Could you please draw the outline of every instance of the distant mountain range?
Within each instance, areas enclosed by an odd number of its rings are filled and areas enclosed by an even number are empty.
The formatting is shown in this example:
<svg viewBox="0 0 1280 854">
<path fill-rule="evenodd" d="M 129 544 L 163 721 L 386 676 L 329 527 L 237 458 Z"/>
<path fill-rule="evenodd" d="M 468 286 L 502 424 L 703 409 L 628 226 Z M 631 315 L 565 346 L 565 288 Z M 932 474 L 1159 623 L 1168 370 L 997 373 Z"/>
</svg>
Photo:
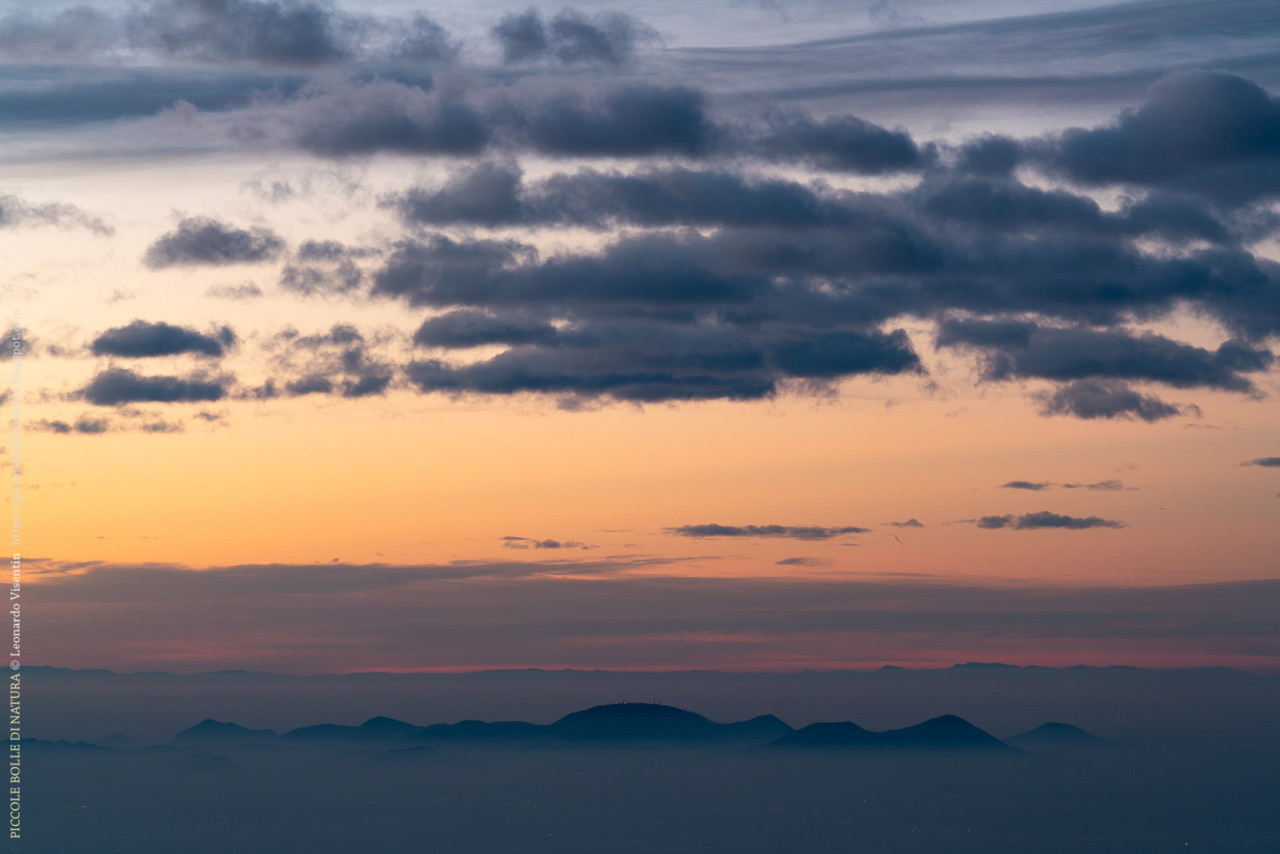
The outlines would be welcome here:
<svg viewBox="0 0 1280 854">
<path fill-rule="evenodd" d="M 851 722 L 815 723 L 797 730 L 771 714 L 733 723 L 718 723 L 692 711 L 655 703 L 614 703 L 573 712 L 546 726 L 520 721 L 491 722 L 467 720 L 452 724 L 415 725 L 387 717 L 374 717 L 357 726 L 323 724 L 298 728 L 279 735 L 272 731 L 248 729 L 233 723 L 206 720 L 175 735 L 173 745 L 220 747 L 258 745 L 270 742 L 319 745 L 372 745 L 425 748 L 432 743 L 460 743 L 531 746 L 697 744 L 732 744 L 786 749 L 948 750 L 1013 752 L 1020 747 L 1031 749 L 1065 744 L 1106 743 L 1071 725 L 1052 723 L 1015 737 L 1022 743 L 1014 747 L 955 715 L 943 715 L 906 728 L 873 733 Z"/>
</svg>

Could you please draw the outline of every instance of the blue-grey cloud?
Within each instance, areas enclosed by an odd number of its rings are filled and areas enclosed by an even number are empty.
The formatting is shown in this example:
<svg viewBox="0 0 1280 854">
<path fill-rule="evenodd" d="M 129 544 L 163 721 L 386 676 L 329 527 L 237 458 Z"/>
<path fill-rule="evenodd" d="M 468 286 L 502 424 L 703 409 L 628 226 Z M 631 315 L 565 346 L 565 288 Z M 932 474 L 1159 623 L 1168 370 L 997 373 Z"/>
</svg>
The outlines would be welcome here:
<svg viewBox="0 0 1280 854">
<path fill-rule="evenodd" d="M 1250 466 L 1273 467 L 1280 467 L 1280 457 L 1260 457 L 1240 464 Z"/>
<path fill-rule="evenodd" d="M 340 323 L 332 326 L 327 332 L 303 336 L 291 328 L 277 334 L 269 344 L 278 374 L 261 387 L 246 393 L 250 397 L 264 399 L 280 396 L 333 395 L 351 398 L 380 396 L 389 389 L 396 373 L 395 367 L 376 355 L 372 343 L 352 324 Z"/>
<path fill-rule="evenodd" d="M 30 429 L 62 435 L 101 435 L 111 431 L 111 424 L 107 419 L 95 418 L 88 416 L 81 416 L 73 422 L 68 422 L 58 419 L 40 419 L 30 423 Z"/>
<path fill-rule="evenodd" d="M 721 537 L 744 538 L 779 538 L 805 540 L 826 540 L 851 534 L 867 533 L 870 529 L 853 526 L 828 527 L 814 526 L 757 525 L 731 526 L 712 523 L 680 526 L 664 529 L 669 534 L 695 538 L 714 538 Z"/>
<path fill-rule="evenodd" d="M 1143 105 L 1122 114 L 1114 124 L 1103 128 L 1070 130 L 1051 143 L 1045 156 L 1049 164 L 1070 178 L 1088 184 L 1115 183 L 1158 186 L 1202 194 L 1224 205 L 1239 205 L 1280 194 L 1280 103 L 1252 80 L 1226 72 L 1197 70 L 1174 73 L 1152 86 Z"/>
<path fill-rule="evenodd" d="M 232 379 L 224 376 L 211 377 L 199 374 L 187 377 L 165 376 L 143 376 L 122 368 L 109 368 L 99 373 L 80 391 L 80 395 L 91 404 L 102 406 L 117 406 L 123 404 L 145 402 L 168 403 L 212 401 L 222 400 L 227 394 Z"/>
<path fill-rule="evenodd" d="M 0 194 L 0 229 L 39 226 L 50 226 L 60 228 L 83 228 L 103 236 L 114 234 L 114 229 L 103 220 L 84 211 L 78 207 L 64 203 L 34 204 L 16 195 Z"/>
<path fill-rule="evenodd" d="M 205 334 L 192 329 L 161 322 L 151 322 L 136 320 L 125 326 L 112 328 L 97 336 L 90 346 L 93 355 L 138 358 L 156 357 L 188 353 L 210 356 L 221 356 L 237 339 L 230 327 L 224 326 L 211 334 Z"/>
<path fill-rule="evenodd" d="M 270 230 L 260 227 L 241 229 L 211 218 L 183 218 L 175 229 L 161 236 L 147 250 L 144 259 L 147 266 L 156 269 L 178 266 L 224 265 L 259 263 L 275 259 L 284 250 L 284 242 Z"/>
<path fill-rule="evenodd" d="M 1111 381 L 1076 381 L 1060 387 L 1051 392 L 1038 395 L 1042 408 L 1042 413 L 1048 415 L 1069 415 L 1086 420 L 1101 419 L 1137 419 L 1153 422 L 1185 414 L 1197 414 L 1199 410 L 1192 406 L 1170 404 L 1155 396 L 1143 394 L 1122 383 Z"/>
<path fill-rule="evenodd" d="M 567 8 L 546 21 L 538 9 L 530 8 L 523 13 L 507 15 L 490 31 L 502 49 L 504 62 L 509 65 L 552 59 L 563 64 L 595 63 L 618 65 L 630 59 L 638 43 L 656 40 L 657 32 L 631 16 L 621 12 L 606 12 L 589 15 Z"/>
<path fill-rule="evenodd" d="M 334 241 L 320 241 L 308 240 L 300 244 L 294 260 L 282 269 L 280 280 L 280 288 L 306 296 L 348 294 L 357 290 L 364 281 L 364 271 L 357 265 L 356 261 L 367 256 L 368 252 L 352 249 Z"/>
<path fill-rule="evenodd" d="M 822 567 L 831 565 L 831 561 L 825 558 L 803 557 L 791 557 L 776 561 L 774 565 L 782 566 Z"/>
<path fill-rule="evenodd" d="M 983 375 L 990 380 L 1031 377 L 1062 381 L 1096 378 L 1157 381 L 1180 389 L 1199 386 L 1237 391 L 1252 391 L 1253 383 L 1242 374 L 1267 370 L 1276 362 L 1271 350 L 1241 341 L 1228 341 L 1215 350 L 1192 346 L 1150 333 L 1135 335 L 1119 330 L 1047 327 L 1030 323 L 948 320 L 939 325 L 938 346 L 974 348 L 984 354 Z"/>
<path fill-rule="evenodd" d="M 503 318 L 475 309 L 461 309 L 425 320 L 414 335 L 413 340 L 416 345 L 458 349 L 496 344 L 516 345 L 551 344 L 556 342 L 559 332 L 553 325 L 544 321 L 523 321 L 513 318 Z"/>
<path fill-rule="evenodd" d="M 1076 517 L 1044 511 L 1039 511 L 1018 516 L 1012 515 L 997 515 L 981 517 L 974 522 L 981 529 L 999 529 L 1006 528 L 1018 530 L 1055 529 L 1074 530 L 1081 530 L 1097 528 L 1126 528 L 1125 522 L 1110 520 L 1095 516 L 1083 517 Z"/>
<path fill-rule="evenodd" d="M 1118 480 L 1109 479 L 1107 480 L 1086 484 L 1076 483 L 1065 483 L 1060 486 L 1065 489 L 1076 489 L 1081 488 L 1093 491 L 1121 491 L 1136 488 L 1130 487 L 1126 487 L 1124 483 Z"/>
<path fill-rule="evenodd" d="M 306 0 L 154 0 L 134 5 L 118 14 L 82 6 L 43 15 L 41 10 L 23 10 L 0 18 L 0 50 L 9 56 L 44 62 L 83 62 L 88 59 L 108 60 L 128 51 L 148 59 L 178 63 L 243 64 L 304 70 L 337 63 L 446 62 L 457 58 L 459 43 L 447 31 L 420 11 L 405 19 L 346 13 L 329 3 Z"/>
<path fill-rule="evenodd" d="M 240 301 L 255 299 L 264 296 L 263 291 L 258 285 L 252 282 L 246 282 L 237 284 L 224 284 L 211 286 L 205 291 L 206 295 L 213 298 Z"/>
<path fill-rule="evenodd" d="M 516 536 L 505 536 L 501 538 L 503 548 L 522 550 L 529 549 L 541 550 L 546 549 L 556 550 L 561 549 L 587 549 L 591 547 L 586 544 L 578 541 L 564 541 L 552 539 L 539 539 Z"/>
<path fill-rule="evenodd" d="M 927 156 L 905 130 L 888 130 L 857 116 L 845 115 L 829 116 L 819 120 L 806 115 L 788 115 L 773 118 L 768 129 L 762 132 L 752 144 L 752 149 L 761 157 L 772 162 L 804 163 L 820 169 L 869 175 L 918 170 L 925 164 Z"/>
<path fill-rule="evenodd" d="M 1035 482 L 1019 480 L 1015 480 L 1002 484 L 1002 488 L 1036 491 L 1041 491 L 1050 488 L 1053 484 L 1046 482 Z"/>
<path fill-rule="evenodd" d="M 747 227 L 754 226 L 812 227 L 852 225 L 863 219 L 857 210 L 840 202 L 833 192 L 818 191 L 797 182 L 755 178 L 730 172 L 672 167 L 628 173 L 590 169 L 558 174 L 531 185 L 524 185 L 519 167 L 485 162 L 473 169 L 456 173 L 445 186 L 434 190 L 415 188 L 383 199 L 407 224 L 437 226 L 464 224 L 490 226 L 513 225 L 545 226 L 566 225 L 598 229 L 629 225 L 654 227 L 683 225 Z"/>
</svg>

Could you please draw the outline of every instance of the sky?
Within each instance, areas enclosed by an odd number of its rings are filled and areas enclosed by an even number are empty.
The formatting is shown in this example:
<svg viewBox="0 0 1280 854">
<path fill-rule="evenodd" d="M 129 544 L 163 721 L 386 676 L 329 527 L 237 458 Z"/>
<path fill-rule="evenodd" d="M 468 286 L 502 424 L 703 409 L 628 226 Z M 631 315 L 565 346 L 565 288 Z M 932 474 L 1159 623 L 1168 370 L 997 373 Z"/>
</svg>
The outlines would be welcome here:
<svg viewBox="0 0 1280 854">
<path fill-rule="evenodd" d="M 20 480 L 26 643 L 32 664 L 187 672 L 235 668 L 297 673 L 538 667 L 755 670 L 948 666 L 958 661 L 1280 669 L 1280 404 L 1275 350 L 1280 329 L 1280 9 L 1262 0 L 1131 2 L 796 0 L 574 5 L 327 3 L 304 0 L 107 0 L 0 6 L 0 268 L 23 354 L 4 402 L 20 412 L 21 434 L 2 459 Z"/>
</svg>

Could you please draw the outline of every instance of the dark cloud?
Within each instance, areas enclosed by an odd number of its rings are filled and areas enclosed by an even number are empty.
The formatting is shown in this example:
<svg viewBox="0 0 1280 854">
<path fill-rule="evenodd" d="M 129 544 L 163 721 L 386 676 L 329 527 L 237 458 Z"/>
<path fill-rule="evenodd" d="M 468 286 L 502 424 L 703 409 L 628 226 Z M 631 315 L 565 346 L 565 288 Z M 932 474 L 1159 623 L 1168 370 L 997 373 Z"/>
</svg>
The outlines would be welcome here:
<svg viewBox="0 0 1280 854">
<path fill-rule="evenodd" d="M 255 283 L 246 282 L 239 284 L 227 284 L 210 286 L 206 291 L 207 296 L 215 298 L 235 300 L 239 301 L 260 298 L 264 292 Z"/>
<path fill-rule="evenodd" d="M 913 517 L 904 521 L 895 521 L 887 523 L 886 524 L 893 527 L 902 528 L 921 528 L 926 527 L 915 518 Z"/>
<path fill-rule="evenodd" d="M 826 540 L 850 534 L 867 533 L 870 529 L 852 526 L 835 527 L 764 525 L 730 526 L 713 524 L 689 525 L 664 529 L 669 534 L 697 538 L 727 537 L 746 538 L 780 538 L 804 540 Z"/>
<path fill-rule="evenodd" d="M 453 224 L 554 226 L 567 225 L 598 229 L 629 225 L 656 227 L 678 225 L 747 227 L 751 226 L 812 227 L 855 224 L 861 217 L 830 193 L 789 181 L 756 179 L 734 173 L 680 168 L 648 169 L 633 173 L 607 172 L 585 169 L 569 174 L 559 174 L 531 185 L 524 185 L 519 167 L 486 162 L 469 171 L 459 173 L 438 191 L 415 188 L 384 200 L 407 224 L 440 226 Z"/>
<path fill-rule="evenodd" d="M 1240 464 L 1247 466 L 1276 467 L 1280 467 L 1280 457 L 1261 457 Z"/>
<path fill-rule="evenodd" d="M 706 113 L 705 96 L 701 91 L 685 86 L 657 86 L 645 84 L 630 84 L 608 91 L 598 98 L 576 93 L 561 93 L 524 110 L 522 131 L 532 148 L 543 153 L 559 156 L 594 156 L 625 157 L 661 154 L 699 156 L 708 152 L 716 141 L 716 128 Z"/>
<path fill-rule="evenodd" d="M 803 557 L 792 557 L 776 561 L 774 565 L 783 566 L 822 567 L 831 565 L 831 561 L 823 558 Z"/>
<path fill-rule="evenodd" d="M 511 549 L 534 549 L 538 550 L 547 549 L 585 549 L 590 548 L 587 544 L 576 541 L 561 541 L 553 539 L 538 539 L 514 536 L 505 536 L 501 538 L 503 547 Z"/>
<path fill-rule="evenodd" d="M 983 375 L 990 380 L 1034 377 L 1061 381 L 1095 378 L 1155 381 L 1178 388 L 1205 387 L 1247 392 L 1254 386 L 1242 373 L 1268 370 L 1276 359 L 1270 350 L 1240 341 L 1228 341 L 1214 351 L 1177 342 L 1151 333 L 1135 335 L 1125 331 L 1050 327 L 1033 324 L 998 321 L 948 320 L 940 324 L 937 339 L 939 346 L 974 348 L 984 353 Z"/>
<path fill-rule="evenodd" d="M 360 398 L 380 395 L 386 392 L 395 376 L 395 367 L 373 354 L 373 344 L 357 328 L 349 324 L 338 323 L 332 326 L 327 332 L 303 336 L 292 330 L 277 335 L 272 345 L 278 350 L 274 359 L 277 369 L 284 375 L 278 386 L 274 380 L 250 396 L 272 397 L 279 393 L 277 387 L 289 395 L 334 394 L 349 398 Z"/>
<path fill-rule="evenodd" d="M 1096 516 L 1083 517 L 1075 517 L 1043 511 L 1018 516 L 1010 515 L 981 517 L 974 523 L 981 529 L 996 529 L 1007 528 L 1019 530 L 1052 529 L 1081 530 L 1095 528 L 1122 528 L 1126 526 L 1123 522 L 1104 519 Z"/>
<path fill-rule="evenodd" d="M 158 238 L 148 249 L 144 259 L 147 266 L 156 269 L 178 266 L 223 265 L 246 263 L 259 263 L 275 259 L 284 250 L 284 242 L 276 235 L 267 229 L 259 227 L 243 230 L 210 218 L 185 218 L 180 221 L 176 229 Z"/>
<path fill-rule="evenodd" d="M 141 376 L 127 369 L 110 368 L 97 374 L 80 392 L 84 399 L 95 405 L 108 406 L 142 402 L 153 402 L 162 403 L 216 401 L 226 396 L 231 380 L 227 377 L 210 377 L 198 374 L 185 378 L 170 376 Z"/>
<path fill-rule="evenodd" d="M 529 392 L 588 398 L 604 396 L 635 402 L 717 399 L 755 399 L 772 395 L 785 379 L 831 380 L 862 373 L 892 374 L 917 367 L 917 362 L 904 333 L 855 332 L 831 333 L 812 339 L 787 339 L 774 343 L 755 341 L 725 330 L 635 324 L 580 327 L 567 333 L 558 331 L 546 346 L 520 345 L 483 361 L 457 366 L 438 360 L 415 361 L 407 367 L 409 379 L 423 392 L 502 394 Z M 485 332 L 511 335 L 536 334 L 535 328 L 491 325 Z"/>
<path fill-rule="evenodd" d="M 638 43 L 657 39 L 656 31 L 623 12 L 604 12 L 589 16 L 567 7 L 547 22 L 535 7 L 522 13 L 506 15 L 491 32 L 502 48 L 504 62 L 509 65 L 551 59 L 565 64 L 594 63 L 619 65 L 631 57 Z"/>
<path fill-rule="evenodd" d="M 143 422 L 139 425 L 137 429 L 142 432 L 153 434 L 167 434 L 184 432 L 185 428 L 182 422 L 169 422 L 159 420 Z"/>
<path fill-rule="evenodd" d="M 337 13 L 330 6 L 296 0 L 162 0 L 134 12 L 128 22 L 132 43 L 175 56 L 211 62 L 253 62 L 284 65 L 309 66 L 336 61 L 347 56 L 349 39 L 358 23 Z"/>
<path fill-rule="evenodd" d="M 1065 489 L 1074 489 L 1081 488 L 1093 491 L 1121 491 L 1135 488 L 1126 487 L 1123 482 L 1116 480 L 1106 480 L 1088 484 L 1072 483 L 1068 483 L 1060 485 Z"/>
<path fill-rule="evenodd" d="M 1020 143 L 1012 138 L 995 134 L 988 134 L 968 141 L 958 149 L 957 168 L 960 172 L 992 177 L 1008 177 L 1012 174 L 1023 158 Z"/>
<path fill-rule="evenodd" d="M 519 223 L 528 219 L 520 195 L 521 173 L 517 166 L 503 166 L 492 163 L 483 163 L 471 169 L 454 173 L 444 187 L 434 192 L 415 187 L 403 193 L 388 197 L 384 203 L 394 208 L 406 223 L 425 225 L 466 224 L 493 226 Z"/>
<path fill-rule="evenodd" d="M 308 240 L 299 245 L 295 261 L 285 266 L 281 272 L 280 285 L 283 289 L 307 296 L 348 294 L 358 289 L 364 280 L 364 272 L 356 265 L 356 260 L 367 256 L 367 252 L 351 249 L 335 241 L 318 241 Z"/>
<path fill-rule="evenodd" d="M 456 59 L 461 49 L 461 44 L 440 25 L 421 12 L 415 12 L 412 18 L 405 24 L 390 24 L 396 35 L 391 40 L 389 57 L 394 60 L 428 63 L 450 62 Z"/>
<path fill-rule="evenodd" d="M 222 327 L 212 334 L 204 334 L 195 330 L 162 322 L 153 323 L 140 320 L 136 320 L 126 326 L 112 328 L 100 334 L 91 344 L 93 355 L 100 355 L 139 358 L 164 356 L 188 353 L 210 356 L 222 356 L 225 350 L 236 342 L 235 333 L 227 326 Z"/>
<path fill-rule="evenodd" d="M 103 236 L 108 236 L 114 233 L 114 229 L 98 217 L 93 216 L 73 205 L 62 203 L 33 204 L 15 195 L 0 194 L 0 229 L 9 228 L 39 226 L 50 226 L 60 228 L 83 228 Z"/>
<path fill-rule="evenodd" d="M 1036 491 L 1041 491 L 1050 488 L 1054 484 L 1046 482 L 1035 482 L 1016 480 L 1002 484 L 1002 488 Z"/>
<path fill-rule="evenodd" d="M 873 175 L 919 169 L 926 161 L 926 155 L 905 130 L 890 131 L 856 116 L 848 115 L 829 116 L 821 120 L 804 115 L 774 117 L 767 131 L 762 132 L 751 147 L 757 155 L 774 162 L 797 162 L 806 163 L 820 169 Z"/>
<path fill-rule="evenodd" d="M 18 12 L 0 19 L 0 48 L 6 55 L 50 62 L 63 61 L 82 62 L 90 58 L 116 58 L 124 51 L 145 56 L 148 61 L 164 60 L 215 65 L 246 64 L 300 71 L 334 63 L 437 63 L 455 60 L 460 46 L 441 26 L 420 12 L 405 19 L 343 13 L 330 3 L 305 0 L 158 0 L 136 4 L 117 16 L 81 6 L 46 15 Z"/>
<path fill-rule="evenodd" d="M 31 429 L 38 431 L 64 435 L 76 434 L 81 435 L 99 435 L 107 433 L 112 429 L 110 422 L 106 419 L 98 419 L 83 415 L 75 421 L 70 423 L 60 420 L 52 420 L 40 419 L 30 425 Z"/>
<path fill-rule="evenodd" d="M 1137 418 L 1150 423 L 1183 414 L 1197 414 L 1198 410 L 1193 407 L 1170 404 L 1156 397 L 1139 393 L 1123 383 L 1111 381 L 1077 381 L 1037 396 L 1042 405 L 1042 415 L 1070 415 L 1087 420 L 1098 419 L 1128 419 Z"/>
<path fill-rule="evenodd" d="M 460 156 L 478 154 L 489 144 L 493 133 L 492 123 L 474 107 L 456 95 L 430 92 L 422 87 L 388 80 L 377 80 L 366 85 L 328 84 L 326 88 L 310 88 L 305 98 L 296 103 L 289 125 L 294 141 L 305 150 L 328 157 L 343 157 L 372 154 L 380 151 Z"/>
<path fill-rule="evenodd" d="M 1023 515 L 1018 518 L 1015 525 L 1017 529 L 1059 528 L 1073 530 L 1078 530 L 1103 527 L 1108 528 L 1120 528 L 1125 527 L 1125 523 L 1101 518 L 1096 516 L 1091 516 L 1083 518 L 1057 514 L 1046 511 L 1041 511 Z"/>
<path fill-rule="evenodd" d="M 888 332 L 829 316 L 818 330 L 805 323 L 790 323 L 765 304 L 759 318 L 749 304 L 775 286 L 751 275 L 716 273 L 704 244 L 658 235 L 618 241 L 596 256 L 565 256 L 539 261 L 532 249 L 510 241 L 459 241 L 437 235 L 401 244 L 374 278 L 374 294 L 402 297 L 419 306 L 472 308 L 426 321 L 417 341 L 437 346 L 510 343 L 512 348 L 486 360 L 458 365 L 439 360 L 417 361 L 408 367 L 409 379 L 423 391 L 500 394 L 525 392 L 638 401 L 759 398 L 774 394 L 782 382 L 794 381 L 828 382 L 860 374 L 889 375 L 919 370 L 919 361 L 904 331 Z M 750 317 L 727 317 L 735 305 L 752 312 Z M 789 305 L 779 297 L 778 309 Z"/>
<path fill-rule="evenodd" d="M 1173 188 L 1205 195 L 1221 204 L 1238 205 L 1280 194 L 1280 104 L 1253 80 L 1228 72 L 1196 70 L 1175 73 L 1153 84 L 1140 107 L 1126 111 L 1110 126 L 1093 129 L 1072 129 L 1049 143 L 1042 155 L 1049 164 L 1072 179 L 1087 184 L 1123 183 Z"/>
<path fill-rule="evenodd" d="M 463 309 L 431 318 L 424 322 L 414 335 L 413 342 L 418 345 L 451 348 L 465 348 L 496 344 L 516 345 L 539 344 L 553 344 L 559 332 L 552 324 L 539 321 L 523 321 L 498 317 L 479 310 Z"/>
</svg>

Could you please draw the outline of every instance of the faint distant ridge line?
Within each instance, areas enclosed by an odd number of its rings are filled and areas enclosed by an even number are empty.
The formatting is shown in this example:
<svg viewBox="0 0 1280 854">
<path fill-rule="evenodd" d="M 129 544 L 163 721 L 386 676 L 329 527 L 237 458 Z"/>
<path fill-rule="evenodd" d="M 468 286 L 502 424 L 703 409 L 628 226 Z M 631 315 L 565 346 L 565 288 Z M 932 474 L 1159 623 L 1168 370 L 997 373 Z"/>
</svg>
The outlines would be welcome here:
<svg viewBox="0 0 1280 854">
<path fill-rule="evenodd" d="M 883 673 L 939 674 L 956 671 L 973 670 L 1020 672 L 1028 673 L 1082 671 L 1168 673 L 1219 673 L 1260 678 L 1280 676 L 1269 672 L 1264 674 L 1218 665 L 1157 668 L 1128 665 L 1019 665 L 996 662 L 965 662 L 939 667 L 906 667 L 899 665 L 887 665 L 871 668 L 809 668 L 801 670 L 719 670 L 700 668 L 653 670 L 558 668 L 495 668 L 460 671 L 356 671 L 341 673 L 313 673 L 305 674 L 236 669 L 190 673 L 151 670 L 126 672 L 100 668 L 75 668 L 52 665 L 24 665 L 24 670 L 36 675 L 92 677 L 194 679 L 271 678 L 302 680 L 325 680 L 349 678 L 409 679 L 422 678 L 457 679 L 516 674 L 539 675 L 569 674 L 584 675 L 623 675 L 641 677 L 658 677 L 682 675 L 704 675 L 731 678 L 801 676 L 805 675 L 862 676 Z"/>
<path fill-rule="evenodd" d="M 850 722 L 816 723 L 797 730 L 771 714 L 732 723 L 719 723 L 695 712 L 663 704 L 638 702 L 604 704 L 573 712 L 545 726 L 521 721 L 490 722 L 475 720 L 419 726 L 384 716 L 373 717 L 359 725 L 321 724 L 297 728 L 279 735 L 270 730 L 251 730 L 236 724 L 207 719 L 183 731 L 173 738 L 173 744 L 237 746 L 280 742 L 318 744 L 388 743 L 413 746 L 428 743 L 522 743 L 527 745 L 566 746 L 589 744 L 737 744 L 789 748 L 916 750 L 1017 751 L 1013 747 L 956 715 L 944 715 L 901 729 L 873 732 Z"/>
</svg>

